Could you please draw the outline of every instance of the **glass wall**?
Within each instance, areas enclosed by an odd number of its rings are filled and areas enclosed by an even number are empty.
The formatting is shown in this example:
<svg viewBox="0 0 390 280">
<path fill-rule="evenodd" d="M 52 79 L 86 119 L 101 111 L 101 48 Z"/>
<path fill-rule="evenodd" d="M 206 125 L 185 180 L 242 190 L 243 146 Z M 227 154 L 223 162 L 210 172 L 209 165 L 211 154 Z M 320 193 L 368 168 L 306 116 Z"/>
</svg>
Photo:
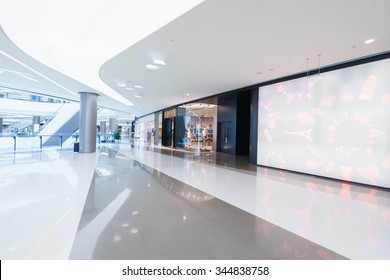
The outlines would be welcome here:
<svg viewBox="0 0 390 280">
<path fill-rule="evenodd" d="M 199 151 L 215 151 L 216 143 L 216 135 L 217 113 L 217 107 L 216 105 L 200 103 L 191 103 L 179 107 L 176 131 L 176 147 L 191 150 L 201 149 Z"/>
<path fill-rule="evenodd" d="M 136 121 L 135 130 L 135 134 L 134 136 L 135 140 L 140 140 L 138 141 L 146 142 L 152 144 L 154 143 L 155 129 L 155 114 L 152 114 L 141 118 Z"/>
<path fill-rule="evenodd" d="M 153 137 L 152 142 L 156 145 L 162 145 L 162 129 L 163 117 L 163 113 L 161 110 L 160 112 L 156 112 L 154 116 L 155 116 L 154 123 L 154 129 L 152 129 L 152 135 Z"/>
</svg>

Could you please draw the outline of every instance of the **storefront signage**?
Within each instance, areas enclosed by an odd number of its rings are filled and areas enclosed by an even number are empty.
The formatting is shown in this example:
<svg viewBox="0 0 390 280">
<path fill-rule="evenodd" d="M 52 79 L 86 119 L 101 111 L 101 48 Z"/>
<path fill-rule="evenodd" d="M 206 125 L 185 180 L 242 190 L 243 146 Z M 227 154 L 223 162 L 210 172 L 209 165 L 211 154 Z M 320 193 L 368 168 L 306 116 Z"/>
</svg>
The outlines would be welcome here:
<svg viewBox="0 0 390 280">
<path fill-rule="evenodd" d="M 168 118 L 172 118 L 177 116 L 176 109 L 177 108 L 169 110 L 168 111 L 164 111 L 164 119 Z"/>
</svg>

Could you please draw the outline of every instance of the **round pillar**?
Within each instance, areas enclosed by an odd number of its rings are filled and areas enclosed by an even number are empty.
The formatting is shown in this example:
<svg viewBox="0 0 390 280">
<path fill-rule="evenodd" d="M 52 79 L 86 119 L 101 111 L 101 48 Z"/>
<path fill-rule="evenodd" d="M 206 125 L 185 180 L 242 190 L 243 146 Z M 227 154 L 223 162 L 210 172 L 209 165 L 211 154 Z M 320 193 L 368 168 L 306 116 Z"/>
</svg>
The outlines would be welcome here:
<svg viewBox="0 0 390 280">
<path fill-rule="evenodd" d="M 80 111 L 79 148 L 79 153 L 94 153 L 96 150 L 96 141 L 97 119 L 97 99 L 98 95 L 94 93 L 86 92 L 80 92 Z"/>
</svg>

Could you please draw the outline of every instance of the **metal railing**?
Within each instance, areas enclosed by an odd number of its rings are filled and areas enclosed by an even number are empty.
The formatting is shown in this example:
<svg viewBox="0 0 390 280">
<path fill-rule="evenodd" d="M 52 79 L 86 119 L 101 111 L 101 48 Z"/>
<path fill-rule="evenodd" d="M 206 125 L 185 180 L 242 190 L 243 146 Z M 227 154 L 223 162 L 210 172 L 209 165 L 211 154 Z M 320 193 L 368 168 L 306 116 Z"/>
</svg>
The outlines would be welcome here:
<svg viewBox="0 0 390 280">
<path fill-rule="evenodd" d="M 12 151 L 16 152 L 17 150 L 21 151 L 22 150 L 41 150 L 47 147 L 55 147 L 62 148 L 65 140 L 63 135 L 59 134 L 55 134 L 53 135 L 25 135 L 21 136 L 15 135 L 0 135 L 0 152 L 8 152 Z M 54 137 L 58 138 L 57 145 L 44 146 L 43 142 L 45 137 L 49 138 Z M 71 136 L 72 140 L 74 138 L 75 140 L 70 142 L 70 146 L 71 145 L 78 140 L 78 133 Z"/>
<path fill-rule="evenodd" d="M 56 147 L 61 149 L 64 148 L 73 148 L 73 143 L 78 143 L 79 139 L 79 134 L 80 133 L 76 132 L 66 139 L 65 139 L 64 135 L 59 134 L 47 135 L 0 135 L 0 154 L 6 152 L 27 151 L 42 150 L 46 148 L 51 148 Z M 115 138 L 114 134 L 107 133 L 97 133 L 97 144 L 115 142 Z M 48 138 L 55 137 L 59 140 L 56 145 L 45 145 L 44 142 L 46 136 Z M 123 140 L 126 136 L 121 134 L 120 139 Z M 63 147 L 66 142 L 67 146 Z"/>
</svg>

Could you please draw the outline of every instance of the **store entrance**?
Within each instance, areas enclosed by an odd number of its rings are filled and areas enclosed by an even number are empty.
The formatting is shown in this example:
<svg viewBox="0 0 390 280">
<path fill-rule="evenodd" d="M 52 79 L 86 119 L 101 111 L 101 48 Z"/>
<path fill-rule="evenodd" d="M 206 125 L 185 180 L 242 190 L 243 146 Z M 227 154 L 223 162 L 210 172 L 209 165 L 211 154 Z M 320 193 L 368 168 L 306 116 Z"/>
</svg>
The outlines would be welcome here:
<svg viewBox="0 0 390 280">
<path fill-rule="evenodd" d="M 176 141 L 177 147 L 189 150 L 198 150 L 206 152 L 216 151 L 216 143 L 217 111 L 217 106 L 212 104 L 196 103 L 191 103 L 179 107 L 179 113 L 177 121 L 177 132 Z"/>
<path fill-rule="evenodd" d="M 163 127 L 162 129 L 163 133 L 162 138 L 162 142 L 163 146 L 171 147 L 175 147 L 175 140 L 174 142 L 175 136 L 175 118 L 165 118 L 163 121 Z"/>
</svg>

